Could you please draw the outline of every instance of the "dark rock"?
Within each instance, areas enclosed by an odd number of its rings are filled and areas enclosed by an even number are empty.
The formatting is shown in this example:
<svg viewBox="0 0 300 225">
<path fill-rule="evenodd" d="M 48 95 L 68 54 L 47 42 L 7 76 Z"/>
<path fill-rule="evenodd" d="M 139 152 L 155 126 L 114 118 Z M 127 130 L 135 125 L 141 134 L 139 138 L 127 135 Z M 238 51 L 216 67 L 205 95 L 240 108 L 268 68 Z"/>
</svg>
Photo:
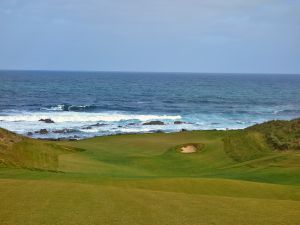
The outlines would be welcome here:
<svg viewBox="0 0 300 225">
<path fill-rule="evenodd" d="M 165 133 L 161 130 L 155 130 L 154 133 Z"/>
<path fill-rule="evenodd" d="M 77 135 L 74 135 L 73 137 L 79 139 L 77 138 L 81 138 Z"/>
<path fill-rule="evenodd" d="M 31 132 L 27 132 L 27 136 L 32 136 L 34 134 Z"/>
<path fill-rule="evenodd" d="M 35 132 L 35 133 L 44 134 L 48 134 L 48 130 L 46 129 L 40 129 L 40 130 Z"/>
<path fill-rule="evenodd" d="M 185 129 L 181 129 L 181 133 L 182 132 L 188 131 Z"/>
<path fill-rule="evenodd" d="M 174 121 L 174 124 L 178 125 L 179 124 L 184 124 L 186 122 L 178 121 Z"/>
<path fill-rule="evenodd" d="M 52 138 L 37 138 L 41 140 L 56 141 L 75 141 L 79 139 L 80 139 L 80 137 L 76 135 L 68 137 Z"/>
<path fill-rule="evenodd" d="M 76 135 L 66 138 L 65 139 L 65 140 L 72 141 L 78 141 L 76 140 L 80 139 L 80 137 Z"/>
<path fill-rule="evenodd" d="M 127 125 L 132 126 L 134 126 L 138 124 L 136 123 L 130 123 Z"/>
<path fill-rule="evenodd" d="M 109 124 L 100 123 L 96 123 L 98 124 L 91 125 L 91 127 L 95 126 L 96 127 L 105 126 Z"/>
<path fill-rule="evenodd" d="M 59 139 L 53 138 L 37 138 L 40 140 L 54 141 L 59 141 Z"/>
<path fill-rule="evenodd" d="M 54 121 L 48 118 L 46 119 L 42 119 L 38 120 L 46 123 L 54 123 Z"/>
<path fill-rule="evenodd" d="M 88 126 L 86 127 L 81 128 L 83 129 L 87 129 L 85 130 L 92 129 L 92 126 Z"/>
<path fill-rule="evenodd" d="M 164 122 L 160 121 L 152 121 L 148 122 L 142 124 L 144 125 L 164 125 Z"/>
</svg>

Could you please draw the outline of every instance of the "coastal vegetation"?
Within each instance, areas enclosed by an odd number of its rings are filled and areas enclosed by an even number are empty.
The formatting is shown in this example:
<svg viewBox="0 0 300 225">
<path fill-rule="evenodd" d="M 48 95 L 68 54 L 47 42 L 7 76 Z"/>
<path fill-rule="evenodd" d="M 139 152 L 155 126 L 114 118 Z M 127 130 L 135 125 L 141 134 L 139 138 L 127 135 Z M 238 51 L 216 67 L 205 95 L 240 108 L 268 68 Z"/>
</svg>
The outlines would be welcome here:
<svg viewBox="0 0 300 225">
<path fill-rule="evenodd" d="M 98 137 L 74 141 L 60 141 L 38 140 L 18 135 L 0 128 L 0 224 L 9 225 L 20 224 L 24 225 L 35 224 L 122 224 L 126 225 L 143 224 L 246 224 L 276 224 L 289 225 L 300 224 L 300 118 L 289 121 L 272 121 L 250 127 L 243 130 L 211 131 L 185 131 L 174 133 L 130 134 Z"/>
</svg>

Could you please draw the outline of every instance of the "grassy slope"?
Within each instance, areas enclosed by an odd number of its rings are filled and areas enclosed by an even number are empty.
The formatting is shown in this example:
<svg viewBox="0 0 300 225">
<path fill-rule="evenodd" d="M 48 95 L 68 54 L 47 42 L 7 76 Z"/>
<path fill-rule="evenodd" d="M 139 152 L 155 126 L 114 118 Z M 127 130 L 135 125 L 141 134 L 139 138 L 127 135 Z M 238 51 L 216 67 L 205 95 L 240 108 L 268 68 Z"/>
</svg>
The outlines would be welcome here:
<svg viewBox="0 0 300 225">
<path fill-rule="evenodd" d="M 11 163 L 0 169 L 0 224 L 143 224 L 300 224 L 300 167 L 299 151 L 275 151 L 267 136 L 265 125 L 241 131 L 201 131 L 166 134 L 123 135 L 93 138 L 74 142 L 47 142 L 28 139 L 20 141 L 20 137 L 9 133 L 11 139 L 17 139 L 11 155 L 17 155 L 19 151 L 30 151 L 33 156 L 23 158 L 27 162 L 25 168 L 38 168 L 42 171 L 13 168 Z M 204 146 L 199 152 L 191 154 L 182 154 L 177 151 L 178 146 L 187 143 L 199 143 Z M 55 154 L 54 160 L 35 164 L 37 157 L 40 153 L 47 154 Z M 55 165 L 55 172 L 49 172 L 48 164 Z M 285 139 L 294 143 L 297 138 Z M 85 150 L 79 152 L 73 149 Z M 6 156 L 8 151 L 6 146 Z"/>
<path fill-rule="evenodd" d="M 300 150 L 300 118 L 289 121 L 270 121 L 263 124 L 256 125 L 251 127 L 247 128 L 247 130 L 260 132 L 264 134 L 268 143 L 270 144 L 273 149 L 280 150 Z"/>
<path fill-rule="evenodd" d="M 0 167 L 10 167 L 25 168 L 33 170 L 41 170 L 58 171 L 58 156 L 65 153 L 77 151 L 75 148 L 64 147 L 50 142 L 35 140 L 17 135 L 13 133 L 0 128 Z"/>
</svg>

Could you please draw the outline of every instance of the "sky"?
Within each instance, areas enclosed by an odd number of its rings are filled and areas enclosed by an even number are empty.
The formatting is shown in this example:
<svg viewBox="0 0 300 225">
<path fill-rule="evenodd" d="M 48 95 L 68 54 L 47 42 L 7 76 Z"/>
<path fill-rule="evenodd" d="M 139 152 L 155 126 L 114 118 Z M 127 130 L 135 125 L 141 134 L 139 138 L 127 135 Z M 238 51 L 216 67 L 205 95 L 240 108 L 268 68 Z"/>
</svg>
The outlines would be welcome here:
<svg viewBox="0 0 300 225">
<path fill-rule="evenodd" d="M 0 0 L 0 69 L 35 70 L 77 70 L 100 71 L 136 71 L 159 72 L 210 72 L 233 73 L 293 73 L 300 74 L 300 0 L 150 0 Z"/>
</svg>

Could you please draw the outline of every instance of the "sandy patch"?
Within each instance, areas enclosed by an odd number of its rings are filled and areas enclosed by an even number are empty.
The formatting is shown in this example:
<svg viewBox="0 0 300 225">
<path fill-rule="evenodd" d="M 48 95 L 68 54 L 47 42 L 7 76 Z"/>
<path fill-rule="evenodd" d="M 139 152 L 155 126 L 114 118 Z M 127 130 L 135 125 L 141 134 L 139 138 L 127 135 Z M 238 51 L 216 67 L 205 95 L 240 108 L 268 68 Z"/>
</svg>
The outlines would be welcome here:
<svg viewBox="0 0 300 225">
<path fill-rule="evenodd" d="M 187 145 L 182 147 L 181 148 L 181 153 L 193 153 L 197 151 L 197 148 L 193 145 Z"/>
</svg>

